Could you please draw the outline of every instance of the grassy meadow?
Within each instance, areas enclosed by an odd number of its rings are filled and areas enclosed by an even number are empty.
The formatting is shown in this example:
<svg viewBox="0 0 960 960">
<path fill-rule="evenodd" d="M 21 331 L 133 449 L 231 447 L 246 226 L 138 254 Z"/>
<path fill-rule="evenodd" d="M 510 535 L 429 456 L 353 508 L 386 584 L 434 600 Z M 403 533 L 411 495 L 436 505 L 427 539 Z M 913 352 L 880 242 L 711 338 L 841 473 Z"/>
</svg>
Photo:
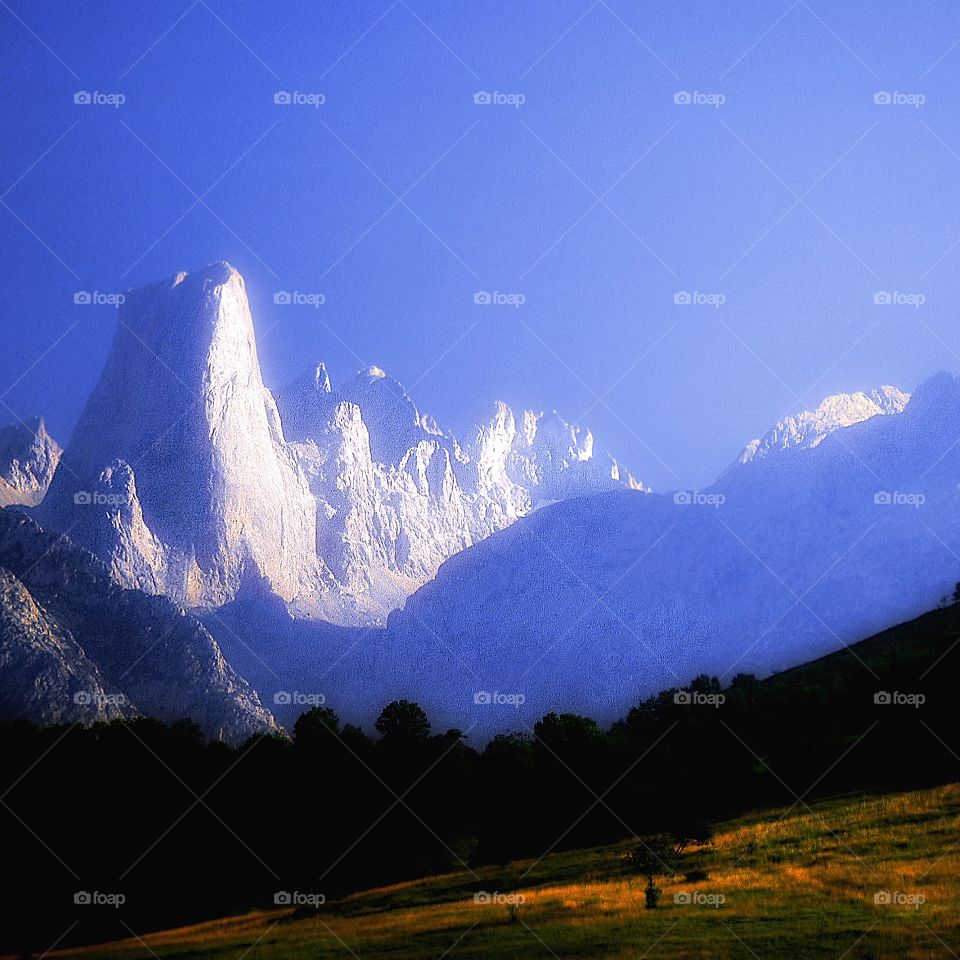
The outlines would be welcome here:
<svg viewBox="0 0 960 960">
<path fill-rule="evenodd" d="M 551 854 L 541 860 L 444 875 L 357 894 L 312 910 L 272 909 L 50 956 L 98 958 L 222 958 L 254 960 L 286 960 L 340 958 L 418 960 L 552 957 L 629 958 L 824 958 L 854 960 L 956 956 L 960 951 L 960 784 L 907 793 L 843 798 L 757 814 L 718 826 L 713 844 L 684 852 L 680 876 L 657 878 L 664 895 L 657 910 L 644 909 L 644 879 L 631 874 L 625 857 L 633 844 Z"/>
</svg>

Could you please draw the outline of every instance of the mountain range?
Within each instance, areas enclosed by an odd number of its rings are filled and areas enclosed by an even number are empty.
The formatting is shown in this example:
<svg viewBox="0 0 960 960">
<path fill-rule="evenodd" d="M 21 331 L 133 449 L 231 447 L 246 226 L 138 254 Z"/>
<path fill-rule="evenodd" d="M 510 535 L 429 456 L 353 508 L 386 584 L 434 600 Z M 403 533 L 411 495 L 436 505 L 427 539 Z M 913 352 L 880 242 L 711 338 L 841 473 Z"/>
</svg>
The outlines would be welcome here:
<svg viewBox="0 0 960 960">
<path fill-rule="evenodd" d="M 0 672 L 6 714 L 17 712 L 15 669 L 35 679 L 21 711 L 48 720 L 75 715 L 61 705 L 74 680 L 100 692 L 123 686 L 130 704 L 103 701 L 110 709 L 203 715 L 205 729 L 229 736 L 274 725 L 257 693 L 283 723 L 294 719 L 299 695 L 323 698 L 349 719 L 363 720 L 390 698 L 418 699 L 441 722 L 483 735 L 529 723 L 553 708 L 613 720 L 641 696 L 701 673 L 771 672 L 828 652 L 931 608 L 960 576 L 960 381 L 941 373 L 910 396 L 890 386 L 827 398 L 816 410 L 789 417 L 748 445 L 710 488 L 654 494 L 608 457 L 594 455 L 592 434 L 554 414 L 516 413 L 499 402 L 464 437 L 456 437 L 420 411 L 399 383 L 374 366 L 335 386 L 321 362 L 273 394 L 263 383 L 244 280 L 230 265 L 220 263 L 126 294 L 106 366 L 63 453 L 37 420 L 0 431 L 0 491 L 6 535 L 0 546 L 4 652 Z M 137 614 L 111 623 L 109 644 L 90 639 L 91 603 L 67 589 L 52 592 L 18 561 L 21 540 L 49 536 L 60 532 L 57 573 L 43 575 L 67 582 L 72 564 L 94 577 L 111 619 L 121 596 Z M 142 614 L 152 602 L 178 628 L 166 661 L 129 666 L 120 631 L 132 651 L 144 651 Z M 185 665 L 198 656 L 213 706 L 151 690 L 162 674 L 166 688 L 196 681 Z"/>
<path fill-rule="evenodd" d="M 298 614 L 340 623 L 377 623 L 432 576 L 444 559 L 515 521 L 542 502 L 620 486 L 641 488 L 613 462 L 593 458 L 591 434 L 566 424 L 558 415 L 515 414 L 500 403 L 463 444 L 420 413 L 398 382 L 373 366 L 334 390 L 321 363 L 274 397 L 263 383 L 243 277 L 225 262 L 127 294 L 120 308 L 116 336 L 104 370 L 82 414 L 37 516 L 41 523 L 65 532 L 106 563 L 119 584 L 170 597 L 189 607 L 217 607 L 235 598 L 244 584 L 264 583 Z"/>
</svg>

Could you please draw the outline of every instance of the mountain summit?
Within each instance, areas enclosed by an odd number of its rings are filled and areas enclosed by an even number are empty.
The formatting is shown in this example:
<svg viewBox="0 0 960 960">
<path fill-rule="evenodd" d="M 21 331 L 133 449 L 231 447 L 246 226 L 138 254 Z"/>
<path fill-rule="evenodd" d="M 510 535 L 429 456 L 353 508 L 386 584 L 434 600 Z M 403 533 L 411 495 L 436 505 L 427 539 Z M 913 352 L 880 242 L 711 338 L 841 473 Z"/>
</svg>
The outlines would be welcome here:
<svg viewBox="0 0 960 960">
<path fill-rule="evenodd" d="M 43 524 L 65 533 L 104 561 L 119 584 L 161 594 L 189 607 L 216 607 L 232 601 L 247 585 L 276 594 L 300 614 L 344 623 L 377 622 L 430 578 L 446 558 L 517 520 L 539 504 L 599 490 L 639 485 L 613 462 L 593 458 L 591 434 L 565 423 L 558 415 L 514 414 L 501 404 L 464 445 L 419 411 L 400 383 L 373 365 L 336 387 L 321 362 L 275 398 L 263 384 L 244 278 L 222 261 L 193 274 L 184 272 L 126 295 L 110 354 L 37 515 Z"/>
<path fill-rule="evenodd" d="M 318 589 L 319 573 L 314 548 L 315 504 L 284 443 L 276 407 L 262 380 L 244 280 L 228 263 L 217 263 L 195 274 L 179 273 L 168 280 L 128 294 L 121 307 L 117 331 L 106 366 L 82 414 L 39 516 L 105 560 L 120 583 L 162 593 L 189 605 L 216 605 L 232 599 L 246 574 L 265 577 L 276 594 L 288 599 Z"/>
</svg>

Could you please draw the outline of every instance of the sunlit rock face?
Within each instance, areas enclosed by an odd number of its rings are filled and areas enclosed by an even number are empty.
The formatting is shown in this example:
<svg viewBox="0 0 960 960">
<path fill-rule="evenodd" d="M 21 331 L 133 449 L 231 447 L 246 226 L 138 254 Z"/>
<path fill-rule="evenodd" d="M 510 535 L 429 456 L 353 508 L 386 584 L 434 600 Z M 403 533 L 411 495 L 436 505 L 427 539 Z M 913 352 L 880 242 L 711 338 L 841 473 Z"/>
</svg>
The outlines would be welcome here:
<svg viewBox="0 0 960 960">
<path fill-rule="evenodd" d="M 0 506 L 17 505 L 34 506 L 42 501 L 51 482 L 62 453 L 60 446 L 48 433 L 42 418 L 37 417 L 20 423 L 15 423 L 0 428 Z"/>
<path fill-rule="evenodd" d="M 377 623 L 434 575 L 443 561 L 544 504 L 602 490 L 642 487 L 612 460 L 593 456 L 593 436 L 552 413 L 515 415 L 505 404 L 496 404 L 461 441 L 420 411 L 398 382 L 374 366 L 335 386 L 321 362 L 274 397 L 263 384 L 244 280 L 229 264 L 220 263 L 127 294 L 119 313 L 116 336 L 105 368 L 82 414 L 37 518 L 99 556 L 119 584 L 165 595 L 187 606 L 217 607 L 234 599 L 246 584 L 280 596 L 296 614 L 345 623 Z"/>
<path fill-rule="evenodd" d="M 319 592 L 320 575 L 314 547 L 316 520 L 314 500 L 285 443 L 273 399 L 263 385 L 243 278 L 222 262 L 195 274 L 180 274 L 164 282 L 128 294 L 120 310 L 117 333 L 104 370 L 82 414 L 39 517 L 104 559 L 120 583 L 162 593 L 190 605 L 220 604 L 232 598 L 247 574 L 266 578 L 274 592 L 287 599 Z"/>
<path fill-rule="evenodd" d="M 613 461 L 593 457 L 593 436 L 564 422 L 557 414 L 524 413 L 518 420 L 507 405 L 498 402 L 462 442 L 421 413 L 400 384 L 377 367 L 366 369 L 339 387 L 332 387 L 323 363 L 277 394 L 286 436 L 317 500 L 317 553 L 345 591 L 376 618 L 401 605 L 406 596 L 430 579 L 444 560 L 509 525 L 542 504 L 604 490 L 643 487 Z"/>
<path fill-rule="evenodd" d="M 806 411 L 779 421 L 763 438 L 756 439 L 747 444 L 737 462 L 740 465 L 763 460 L 789 449 L 816 447 L 834 432 L 877 416 L 901 413 L 910 401 L 910 395 L 890 386 L 884 386 L 866 393 L 840 394 L 827 397 L 814 411 Z"/>
</svg>

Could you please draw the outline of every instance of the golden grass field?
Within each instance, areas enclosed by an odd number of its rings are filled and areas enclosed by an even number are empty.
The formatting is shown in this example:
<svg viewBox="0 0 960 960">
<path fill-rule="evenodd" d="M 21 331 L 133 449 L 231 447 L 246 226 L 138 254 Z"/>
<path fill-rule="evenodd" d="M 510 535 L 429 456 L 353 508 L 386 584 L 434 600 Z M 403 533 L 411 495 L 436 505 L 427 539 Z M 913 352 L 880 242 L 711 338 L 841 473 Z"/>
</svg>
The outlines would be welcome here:
<svg viewBox="0 0 960 960">
<path fill-rule="evenodd" d="M 863 960 L 867 958 L 949 958 L 960 954 L 960 784 L 909 793 L 841 799 L 749 816 L 719 827 L 713 845 L 686 853 L 683 870 L 704 869 L 710 878 L 690 884 L 681 876 L 657 880 L 664 893 L 659 909 L 644 909 L 643 879 L 628 874 L 624 856 L 632 844 L 553 854 L 543 859 L 435 877 L 366 892 L 323 905 L 315 914 L 297 919 L 292 909 L 271 909 L 53 956 L 100 958 L 230 958 L 236 960 L 355 958 L 362 960 L 439 960 L 449 958 L 740 958 Z M 524 898 L 514 918 L 502 899 L 506 894 Z M 476 903 L 476 891 L 500 894 L 497 903 Z M 885 891 L 893 903 L 875 902 L 876 895 Z M 677 893 L 700 903 L 674 902 Z"/>
</svg>

